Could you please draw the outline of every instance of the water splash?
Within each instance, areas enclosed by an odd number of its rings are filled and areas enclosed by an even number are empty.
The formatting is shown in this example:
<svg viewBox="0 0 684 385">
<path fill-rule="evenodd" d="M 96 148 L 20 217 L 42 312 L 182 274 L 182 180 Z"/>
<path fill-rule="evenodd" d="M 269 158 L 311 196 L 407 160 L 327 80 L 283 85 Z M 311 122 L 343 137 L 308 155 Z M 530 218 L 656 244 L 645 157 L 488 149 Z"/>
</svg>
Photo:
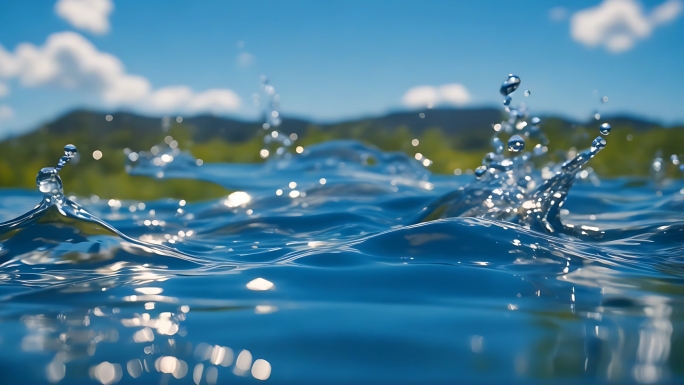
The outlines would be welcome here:
<svg viewBox="0 0 684 385">
<path fill-rule="evenodd" d="M 149 243 L 129 237 L 108 223 L 99 218 L 71 199 L 64 196 L 62 181 L 58 173 L 78 152 L 74 145 L 69 144 L 65 146 L 63 155 L 58 162 L 57 167 L 44 167 L 37 173 L 36 182 L 39 191 L 43 193 L 43 199 L 34 209 L 18 217 L 6 222 L 0 223 L 0 235 L 31 227 L 41 226 L 56 227 L 61 229 L 72 228 L 79 238 L 91 236 L 97 240 L 84 242 L 90 250 L 108 250 L 106 259 L 111 257 L 114 249 L 122 248 L 148 254 L 169 256 L 179 260 L 202 265 L 203 260 L 164 245 Z M 41 259 L 53 260 L 45 256 L 52 253 L 58 256 L 62 256 L 80 248 L 73 239 L 66 240 L 45 241 L 46 245 L 37 256 Z M 21 243 L 27 241 L 15 236 L 13 240 Z M 46 230 L 41 240 L 47 239 L 49 230 Z M 26 256 L 20 255 L 17 259 L 26 259 Z M 33 243 L 39 239 L 32 239 Z M 95 259 L 99 260 L 100 255 Z"/>
<path fill-rule="evenodd" d="M 123 150 L 126 157 L 126 163 L 125 168 L 126 172 L 132 175 L 146 175 L 161 179 L 166 178 L 168 173 L 187 173 L 191 174 L 204 164 L 203 159 L 197 159 L 187 151 L 182 151 L 179 147 L 179 143 L 170 136 L 166 136 L 164 141 L 153 146 L 147 151 L 134 152 L 129 149 Z"/>
<path fill-rule="evenodd" d="M 516 108 L 510 106 L 511 100 L 510 96 L 519 86 L 522 80 L 517 76 L 512 74 L 501 84 L 500 93 L 506 97 L 504 104 L 510 118 L 494 126 L 495 133 L 491 141 L 494 151 L 485 155 L 481 165 L 475 171 L 476 181 L 440 198 L 427 207 L 424 213 L 419 216 L 420 221 L 431 220 L 448 217 L 477 217 L 501 220 L 520 224 L 538 230 L 552 233 L 572 229 L 564 226 L 560 221 L 561 209 L 571 188 L 583 166 L 607 145 L 605 139 L 599 136 L 593 140 L 590 148 L 559 164 L 552 163 L 541 172 L 536 169 L 534 161 L 546 155 L 549 141 L 539 128 L 541 120 L 535 117 L 528 122 L 526 109 L 523 105 Z M 503 143 L 498 136 L 500 132 L 511 133 L 516 131 L 521 133 L 512 135 L 508 141 L 508 149 L 514 155 L 511 159 L 503 155 Z M 520 134 L 528 138 L 538 141 L 531 153 L 523 151 L 525 147 L 525 140 Z M 602 125 L 599 133 L 606 135 L 610 128 Z"/>
<path fill-rule="evenodd" d="M 281 132 L 279 128 L 282 123 L 282 117 L 280 111 L 280 100 L 281 96 L 276 91 L 274 87 L 266 76 L 261 76 L 261 88 L 266 104 L 263 110 L 264 122 L 262 125 L 263 131 L 263 139 L 264 147 L 258 152 L 262 159 L 272 158 L 279 159 L 287 159 L 293 155 L 288 150 L 298 140 L 298 135 L 295 133 L 288 134 Z M 297 154 L 304 151 L 301 146 L 296 149 Z"/>
<path fill-rule="evenodd" d="M 76 146 L 69 144 L 64 147 L 64 155 L 59 160 L 56 167 L 46 167 L 41 169 L 38 173 L 36 179 L 37 188 L 44 194 L 44 199 L 61 200 L 63 197 L 63 185 L 58 173 L 71 159 L 75 157 L 78 152 Z"/>
</svg>

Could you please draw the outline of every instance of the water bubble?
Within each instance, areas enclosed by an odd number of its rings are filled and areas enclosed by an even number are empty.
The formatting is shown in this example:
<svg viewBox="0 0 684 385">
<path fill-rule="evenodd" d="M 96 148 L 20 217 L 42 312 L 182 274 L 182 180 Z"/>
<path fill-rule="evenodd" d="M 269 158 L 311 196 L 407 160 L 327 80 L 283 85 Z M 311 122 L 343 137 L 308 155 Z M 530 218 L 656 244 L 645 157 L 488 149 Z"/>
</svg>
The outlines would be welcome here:
<svg viewBox="0 0 684 385">
<path fill-rule="evenodd" d="M 524 93 L 525 98 L 526 97 L 529 97 L 531 95 L 531 91 L 530 90 L 526 90 Z"/>
<path fill-rule="evenodd" d="M 500 88 L 500 93 L 505 96 L 508 96 L 518 88 L 521 82 L 521 80 L 518 76 L 511 74 L 509 74 L 507 79 L 502 84 Z"/>
<path fill-rule="evenodd" d="M 603 96 L 601 99 L 602 104 L 603 103 L 607 103 L 609 99 L 607 96 Z"/>
<path fill-rule="evenodd" d="M 611 125 L 607 123 L 602 123 L 599 128 L 600 134 L 604 135 L 608 135 L 610 133 L 611 129 Z"/>
<path fill-rule="evenodd" d="M 525 145 L 524 139 L 521 136 L 517 135 L 513 135 L 508 141 L 508 150 L 512 152 L 518 152 L 524 149 Z"/>
<path fill-rule="evenodd" d="M 482 177 L 487 171 L 487 167 L 485 166 L 480 166 L 475 169 L 475 175 L 478 179 Z"/>
<path fill-rule="evenodd" d="M 603 138 L 599 136 L 594 139 L 592 143 L 591 150 L 594 151 L 602 149 L 606 146 L 606 140 Z"/>
</svg>

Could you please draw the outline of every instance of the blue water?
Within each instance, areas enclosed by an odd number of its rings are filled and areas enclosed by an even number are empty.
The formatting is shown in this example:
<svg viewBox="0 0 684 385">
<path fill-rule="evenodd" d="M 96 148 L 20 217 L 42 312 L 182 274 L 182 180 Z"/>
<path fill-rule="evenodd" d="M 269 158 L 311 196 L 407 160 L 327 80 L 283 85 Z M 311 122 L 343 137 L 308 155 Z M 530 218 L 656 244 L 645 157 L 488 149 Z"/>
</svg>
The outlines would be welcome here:
<svg viewBox="0 0 684 385">
<path fill-rule="evenodd" d="M 179 384 L 249 383 L 340 384 L 563 383 L 681 383 L 684 379 L 684 185 L 683 181 L 626 179 L 575 182 L 560 213 L 564 229 L 553 232 L 488 216 L 462 216 L 431 220 L 429 211 L 455 191 L 486 191 L 473 176 L 432 176 L 419 162 L 402 154 L 387 153 L 352 142 L 330 142 L 308 148 L 304 153 L 271 160 L 261 165 L 205 164 L 199 167 L 189 155 L 177 152 L 174 161 L 162 167 L 140 161 L 129 170 L 132 174 L 213 181 L 237 192 L 212 202 L 190 203 L 168 200 L 146 202 L 70 197 L 59 204 L 44 202 L 40 191 L 0 190 L 0 230 L 0 368 L 4 383 Z"/>
</svg>

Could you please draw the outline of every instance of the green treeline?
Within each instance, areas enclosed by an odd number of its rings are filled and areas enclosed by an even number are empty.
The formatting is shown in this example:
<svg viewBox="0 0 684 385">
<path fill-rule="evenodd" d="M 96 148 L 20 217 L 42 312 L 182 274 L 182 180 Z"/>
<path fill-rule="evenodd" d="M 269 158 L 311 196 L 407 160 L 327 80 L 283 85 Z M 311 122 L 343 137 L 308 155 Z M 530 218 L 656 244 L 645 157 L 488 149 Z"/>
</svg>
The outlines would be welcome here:
<svg viewBox="0 0 684 385">
<path fill-rule="evenodd" d="M 77 125 L 68 130 L 51 130 L 46 127 L 25 135 L 0 142 L 0 187 L 35 188 L 35 176 L 40 168 L 55 165 L 65 144 L 74 143 L 82 156 L 77 164 L 69 164 L 61 173 L 66 193 L 87 196 L 94 194 L 104 198 L 135 199 L 152 199 L 168 197 L 198 200 L 218 197 L 228 193 L 224 188 L 208 182 L 177 180 L 158 180 L 150 178 L 129 176 L 124 169 L 125 160 L 124 147 L 136 151 L 147 151 L 154 145 L 162 142 L 167 134 L 171 136 L 179 143 L 179 148 L 208 163 L 213 162 L 231 162 L 252 163 L 263 162 L 259 155 L 263 141 L 258 130 L 248 140 L 237 142 L 214 137 L 201 141 L 193 140 L 194 126 L 181 123 L 172 125 L 169 132 L 142 132 L 132 127 L 106 131 L 90 129 L 87 124 Z M 389 129 L 362 122 L 352 123 L 324 128 L 310 124 L 296 143 L 304 147 L 334 139 L 355 139 L 387 151 L 401 151 L 413 156 L 417 151 L 435 162 L 428 168 L 435 173 L 452 174 L 457 167 L 464 171 L 478 167 L 484 154 L 490 150 L 488 143 L 494 131 L 489 127 L 465 131 L 457 135 L 450 135 L 441 127 L 426 128 L 417 134 L 405 126 Z M 684 154 L 684 128 L 653 128 L 646 130 L 637 130 L 629 126 L 614 126 L 611 133 L 607 138 L 607 147 L 589 163 L 599 175 L 609 177 L 624 175 L 642 176 L 648 174 L 651 162 L 658 150 L 667 161 L 671 154 Z M 556 160 L 570 148 L 585 149 L 598 134 L 598 128 L 575 127 L 570 129 L 561 120 L 549 119 L 541 127 L 550 140 L 549 157 Z M 100 150 L 104 155 L 99 161 L 92 158 L 93 150 Z M 682 175 L 670 166 L 667 172 L 672 176 Z M 527 139 L 526 149 L 530 149 L 537 143 Z M 415 147 L 410 143 L 417 138 L 420 143 Z"/>
</svg>

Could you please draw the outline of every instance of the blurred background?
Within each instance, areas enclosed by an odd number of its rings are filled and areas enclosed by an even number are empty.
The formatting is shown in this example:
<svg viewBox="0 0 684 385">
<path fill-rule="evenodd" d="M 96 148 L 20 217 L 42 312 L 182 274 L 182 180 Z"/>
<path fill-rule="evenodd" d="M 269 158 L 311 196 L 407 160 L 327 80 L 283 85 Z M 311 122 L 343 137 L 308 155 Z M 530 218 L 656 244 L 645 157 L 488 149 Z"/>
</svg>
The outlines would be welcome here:
<svg viewBox="0 0 684 385">
<path fill-rule="evenodd" d="M 279 125 L 280 132 L 298 141 L 287 150 L 296 153 L 312 144 L 334 139 L 356 139 L 390 151 L 408 152 L 434 173 L 466 174 L 479 165 L 496 123 L 504 116 L 498 87 L 510 72 L 520 76 L 523 82 L 514 96 L 514 103 L 525 103 L 531 116 L 539 116 L 553 149 L 581 149 L 588 147 L 600 121 L 613 124 L 609 146 L 591 164 L 599 176 L 646 175 L 655 153 L 681 154 L 684 141 L 682 97 L 684 50 L 683 0 L 490 1 L 486 2 L 428 1 L 263 2 L 243 1 L 198 1 L 35 0 L 30 2 L 7 0 L 0 3 L 0 187 L 35 188 L 35 174 L 41 167 L 54 165 L 66 143 L 73 143 L 80 149 L 79 163 L 62 171 L 66 193 L 126 199 L 150 199 L 166 196 L 201 200 L 226 194 L 224 188 L 208 183 L 150 179 L 128 175 L 125 166 L 142 152 L 167 145 L 189 153 L 203 162 L 263 162 L 269 158 L 264 142 L 264 124 Z"/>
</svg>

